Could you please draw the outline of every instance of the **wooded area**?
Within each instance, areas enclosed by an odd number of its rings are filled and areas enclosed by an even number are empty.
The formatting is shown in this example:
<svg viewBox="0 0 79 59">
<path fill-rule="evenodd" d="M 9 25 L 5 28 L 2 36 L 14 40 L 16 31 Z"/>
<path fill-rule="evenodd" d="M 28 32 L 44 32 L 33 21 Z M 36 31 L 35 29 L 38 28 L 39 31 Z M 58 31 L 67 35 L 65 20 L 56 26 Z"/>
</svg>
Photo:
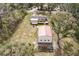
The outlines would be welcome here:
<svg viewBox="0 0 79 59">
<path fill-rule="evenodd" d="M 28 23 L 30 15 L 33 13 L 30 12 L 29 14 L 29 11 L 37 7 L 38 9 L 38 14 L 42 14 L 47 16 L 49 19 L 48 18 L 51 27 L 54 32 L 56 33 L 58 41 L 57 39 L 57 42 L 59 49 L 58 51 L 61 50 L 59 53 L 61 54 L 59 55 L 79 55 L 79 4 L 67 4 L 66 2 L 66 4 L 48 3 L 25 3 L 27 4 L 23 3 L 22 4 L 20 3 L 3 3 L 5 4 L 0 4 L 0 55 L 34 55 L 34 53 L 38 50 L 34 50 L 32 43 L 25 44 L 27 43 L 23 42 L 25 43 L 20 43 L 18 46 L 15 42 L 12 46 L 10 43 L 11 40 L 10 39 L 17 30 L 19 25 L 24 21 L 24 18 L 27 22 L 25 23 L 28 24 L 25 26 L 29 27 L 28 31 L 26 30 L 28 32 L 30 28 L 30 32 L 32 29 L 31 25 L 28 25 L 29 24 L 31 23 L 29 21 Z M 70 43 L 68 42 L 63 42 L 64 44 L 63 48 L 61 44 L 62 43 L 61 40 L 62 42 L 65 38 L 69 38 L 67 37 L 72 38 L 74 39 L 72 40 L 74 41 Z M 56 14 L 52 13 L 57 10 L 54 9 L 56 8 L 58 7 L 60 12 L 57 12 Z M 34 36 L 35 32 L 33 35 L 32 32 L 31 31 L 31 34 L 26 35 L 29 37 L 31 37 L 32 35 Z M 74 44 L 77 44 L 76 48 L 78 49 L 73 49 L 75 48 L 73 42 L 77 43 Z M 57 56 L 58 54 L 57 55 L 58 52 L 56 52 Z M 29 40 L 29 39 L 25 39 L 28 40 Z M 29 38 L 31 39 L 33 38 Z M 62 52 L 63 50 L 63 54 Z"/>
</svg>

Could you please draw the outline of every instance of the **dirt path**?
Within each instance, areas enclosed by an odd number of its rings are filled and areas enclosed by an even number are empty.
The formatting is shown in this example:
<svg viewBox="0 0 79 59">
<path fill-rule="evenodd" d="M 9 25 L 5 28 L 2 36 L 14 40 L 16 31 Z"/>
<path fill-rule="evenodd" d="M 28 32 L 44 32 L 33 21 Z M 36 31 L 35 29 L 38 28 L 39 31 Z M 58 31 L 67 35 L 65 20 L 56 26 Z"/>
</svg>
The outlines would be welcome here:
<svg viewBox="0 0 79 59">
<path fill-rule="evenodd" d="M 35 53 L 35 56 L 53 56 L 54 55 L 53 52 L 39 52 Z"/>
</svg>

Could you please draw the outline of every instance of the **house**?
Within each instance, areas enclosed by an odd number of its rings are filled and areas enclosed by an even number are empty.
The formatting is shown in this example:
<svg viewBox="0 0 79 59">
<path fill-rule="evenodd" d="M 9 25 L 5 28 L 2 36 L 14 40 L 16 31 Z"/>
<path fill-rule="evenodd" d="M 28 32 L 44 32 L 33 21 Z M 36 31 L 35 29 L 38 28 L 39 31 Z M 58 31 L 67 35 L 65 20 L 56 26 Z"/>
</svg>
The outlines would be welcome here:
<svg viewBox="0 0 79 59">
<path fill-rule="evenodd" d="M 30 18 L 31 24 L 36 25 L 34 24 L 43 23 L 49 23 L 47 21 L 47 17 L 42 15 L 41 16 L 39 15 L 35 16 L 31 16 Z"/>
<path fill-rule="evenodd" d="M 52 50 L 52 32 L 50 26 L 46 25 L 43 25 L 38 27 L 38 32 L 37 30 L 38 34 L 38 40 L 37 38 L 38 45 L 38 49 L 43 51 L 44 49 L 44 51 L 48 50 Z"/>
</svg>

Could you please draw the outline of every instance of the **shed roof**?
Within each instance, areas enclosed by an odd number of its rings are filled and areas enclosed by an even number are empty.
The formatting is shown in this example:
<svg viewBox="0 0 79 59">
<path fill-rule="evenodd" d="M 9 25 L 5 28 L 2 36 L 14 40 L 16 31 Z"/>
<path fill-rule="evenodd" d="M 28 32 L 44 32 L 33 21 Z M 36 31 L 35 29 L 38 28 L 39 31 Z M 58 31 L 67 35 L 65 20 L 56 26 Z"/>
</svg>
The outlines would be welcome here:
<svg viewBox="0 0 79 59">
<path fill-rule="evenodd" d="M 31 20 L 34 21 L 32 20 L 38 21 L 38 19 L 36 18 L 32 18 L 29 20 Z"/>
<path fill-rule="evenodd" d="M 44 26 L 39 26 L 38 29 L 38 36 L 52 36 L 52 32 L 50 26 L 46 25 L 42 25 Z"/>
<path fill-rule="evenodd" d="M 47 19 L 47 17 L 45 16 L 32 16 L 29 18 L 33 18 L 42 19 Z"/>
</svg>

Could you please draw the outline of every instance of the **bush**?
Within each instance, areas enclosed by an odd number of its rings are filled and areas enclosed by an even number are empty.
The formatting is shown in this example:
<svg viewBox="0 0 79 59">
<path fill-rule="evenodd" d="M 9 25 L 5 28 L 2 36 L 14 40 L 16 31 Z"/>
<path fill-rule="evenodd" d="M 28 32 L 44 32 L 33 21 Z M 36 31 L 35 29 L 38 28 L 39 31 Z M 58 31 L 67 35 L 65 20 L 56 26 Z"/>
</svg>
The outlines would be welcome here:
<svg viewBox="0 0 79 59">
<path fill-rule="evenodd" d="M 14 10 L 10 12 L 9 10 L 4 11 L 7 13 L 2 13 L 4 14 L 0 15 L 0 43 L 1 43 L 5 40 L 6 40 L 12 36 L 12 35 L 16 30 L 19 24 L 20 23 L 21 23 L 25 15 L 27 15 L 27 12 L 23 12 L 22 10 L 18 10 L 14 9 Z"/>
<path fill-rule="evenodd" d="M 64 55 L 71 56 L 69 55 L 73 55 L 73 50 L 72 49 L 73 45 L 70 43 L 66 42 L 64 46 L 64 50 L 63 48 L 64 52 Z"/>
<path fill-rule="evenodd" d="M 17 45 L 19 44 L 7 44 L 3 46 L 5 47 L 1 47 L 0 51 L 0 55 L 9 56 L 30 56 L 34 55 L 34 50 L 32 45 L 28 45 L 25 43 L 20 43 L 22 44 Z"/>
</svg>

